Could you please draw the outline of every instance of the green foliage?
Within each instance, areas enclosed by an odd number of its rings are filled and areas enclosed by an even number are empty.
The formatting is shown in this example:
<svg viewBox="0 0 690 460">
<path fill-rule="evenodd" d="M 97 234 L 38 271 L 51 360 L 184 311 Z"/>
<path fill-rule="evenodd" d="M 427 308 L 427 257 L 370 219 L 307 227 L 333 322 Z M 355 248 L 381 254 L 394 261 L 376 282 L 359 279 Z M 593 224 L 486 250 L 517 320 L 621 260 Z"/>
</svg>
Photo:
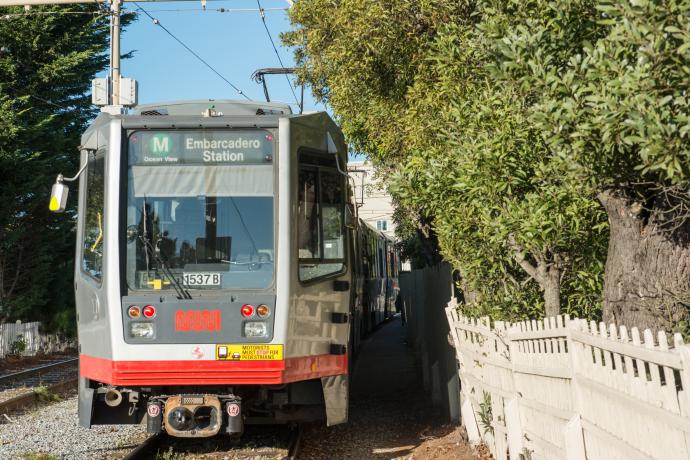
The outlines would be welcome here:
<svg viewBox="0 0 690 460">
<path fill-rule="evenodd" d="M 10 354 L 15 355 L 20 355 L 26 350 L 27 344 L 25 338 L 21 335 L 17 335 L 16 340 L 11 343 L 10 350 Z"/>
<path fill-rule="evenodd" d="M 23 454 L 22 457 L 23 460 L 56 460 L 59 458 L 51 454 L 43 452 L 29 452 Z"/>
<path fill-rule="evenodd" d="M 463 7 L 462 2 L 443 0 L 426 0 L 411 2 L 396 2 L 361 0 L 347 0 L 335 2 L 328 0 L 309 0 L 295 3 L 290 12 L 292 21 L 300 27 L 282 36 L 285 42 L 296 47 L 296 60 L 303 68 L 302 78 L 308 80 L 316 95 L 336 108 L 336 115 L 355 150 L 366 152 L 376 158 L 405 154 L 405 142 L 412 140 L 407 134 L 408 128 L 400 119 L 400 114 L 408 106 L 407 94 L 424 64 L 430 46 L 438 28 L 455 16 Z"/>
<path fill-rule="evenodd" d="M 491 397 L 491 393 L 483 391 L 483 399 L 479 403 L 479 409 L 477 413 L 479 417 L 479 422 L 483 428 L 484 434 L 494 434 L 494 429 L 492 424 L 493 422 L 493 418 Z"/>
<path fill-rule="evenodd" d="M 419 256 L 419 233 L 437 236 L 441 255 L 460 271 L 465 313 L 512 320 L 543 315 L 550 281 L 557 280 L 561 311 L 594 319 L 600 314 L 608 232 L 607 217 L 596 197 L 609 190 L 624 196 L 642 198 L 651 213 L 668 186 L 682 196 L 688 189 L 690 169 L 690 0 L 514 0 L 390 2 L 382 0 L 300 0 L 290 12 L 295 29 L 282 38 L 293 47 L 302 70 L 301 78 L 312 85 L 318 96 L 331 105 L 353 147 L 367 153 L 378 167 L 388 171 L 388 187 L 398 207 L 396 214 L 405 253 Z M 688 215 L 684 202 L 674 208 Z"/>
<path fill-rule="evenodd" d="M 161 452 L 162 451 L 157 451 L 155 459 L 158 460 L 182 460 L 187 457 L 183 453 L 175 452 L 172 446 L 165 451 Z"/>
<path fill-rule="evenodd" d="M 36 395 L 41 402 L 57 402 L 61 400 L 60 396 L 52 392 L 46 387 L 42 385 L 37 387 L 33 390 Z"/>
<path fill-rule="evenodd" d="M 597 1 L 598 24 L 606 36 L 584 47 L 583 52 L 569 57 L 565 71 L 551 80 L 552 91 L 534 109 L 534 122 L 542 132 L 551 134 L 545 138 L 559 155 L 581 168 L 580 174 L 585 175 L 602 189 L 626 186 L 649 190 L 659 184 L 680 184 L 687 188 L 690 171 L 690 100 L 687 92 L 690 82 L 690 0 L 628 2 L 608 0 Z"/>
<path fill-rule="evenodd" d="M 48 213 L 47 202 L 51 185 L 58 172 L 71 173 L 78 169 L 79 158 L 77 148 L 86 123 L 96 114 L 89 95 L 90 80 L 107 65 L 109 19 L 94 5 L 71 5 L 69 10 L 94 13 L 74 15 L 55 14 L 11 16 L 0 21 L 0 174 L 3 180 L 0 192 L 0 320 L 41 320 L 50 331 L 74 332 L 73 270 L 75 207 L 74 192 L 67 213 L 60 215 Z M 32 11 L 65 11 L 64 6 L 33 7 Z M 2 13 L 22 13 L 24 8 L 3 8 Z"/>
<path fill-rule="evenodd" d="M 290 12 L 297 29 L 283 38 L 297 48 L 296 55 L 305 72 L 301 77 L 311 83 L 324 100 L 331 104 L 348 137 L 357 149 L 366 151 L 380 167 L 390 169 L 389 189 L 399 206 L 398 221 L 406 252 L 415 253 L 419 242 L 414 231 L 424 219 L 431 222 L 443 256 L 461 272 L 466 312 L 513 320 L 544 315 L 544 279 L 540 280 L 536 269 L 558 265 L 562 311 L 596 317 L 600 304 L 601 278 L 606 245 L 606 218 L 595 199 L 596 187 L 576 174 L 553 150 L 534 121 L 533 105 L 545 91 L 526 80 L 515 62 L 529 69 L 532 80 L 552 79 L 568 62 L 567 58 L 597 37 L 596 10 L 589 1 L 467 2 L 441 1 L 390 4 L 383 1 L 341 1 L 325 15 L 325 2 L 303 0 Z M 535 271 L 526 272 L 524 266 L 533 266 Z"/>
</svg>

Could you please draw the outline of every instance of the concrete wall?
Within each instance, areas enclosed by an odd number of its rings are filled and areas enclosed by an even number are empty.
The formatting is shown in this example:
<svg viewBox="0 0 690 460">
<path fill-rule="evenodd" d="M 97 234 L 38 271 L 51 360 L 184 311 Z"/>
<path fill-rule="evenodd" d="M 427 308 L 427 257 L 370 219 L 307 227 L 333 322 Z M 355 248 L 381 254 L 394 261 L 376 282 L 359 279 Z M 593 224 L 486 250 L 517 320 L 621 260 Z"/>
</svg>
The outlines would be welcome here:
<svg viewBox="0 0 690 460">
<path fill-rule="evenodd" d="M 459 421 L 460 415 L 458 371 L 456 358 L 445 309 L 453 294 L 452 270 L 448 264 L 401 273 L 400 278 L 401 295 L 403 300 L 406 319 L 407 338 L 420 360 L 425 390 L 430 394 L 434 405 L 438 406 L 453 421 Z"/>
</svg>

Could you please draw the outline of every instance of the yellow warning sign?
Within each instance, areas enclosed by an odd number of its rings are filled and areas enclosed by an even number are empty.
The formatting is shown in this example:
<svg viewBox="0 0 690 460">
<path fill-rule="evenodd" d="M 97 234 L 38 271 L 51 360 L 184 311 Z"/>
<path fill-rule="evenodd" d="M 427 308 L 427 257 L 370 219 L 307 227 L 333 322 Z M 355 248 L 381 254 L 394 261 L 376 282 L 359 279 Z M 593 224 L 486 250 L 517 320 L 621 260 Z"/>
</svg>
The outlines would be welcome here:
<svg viewBox="0 0 690 460">
<path fill-rule="evenodd" d="M 216 347 L 216 359 L 219 360 L 246 361 L 267 360 L 283 360 L 283 345 L 265 344 L 218 344 Z"/>
</svg>

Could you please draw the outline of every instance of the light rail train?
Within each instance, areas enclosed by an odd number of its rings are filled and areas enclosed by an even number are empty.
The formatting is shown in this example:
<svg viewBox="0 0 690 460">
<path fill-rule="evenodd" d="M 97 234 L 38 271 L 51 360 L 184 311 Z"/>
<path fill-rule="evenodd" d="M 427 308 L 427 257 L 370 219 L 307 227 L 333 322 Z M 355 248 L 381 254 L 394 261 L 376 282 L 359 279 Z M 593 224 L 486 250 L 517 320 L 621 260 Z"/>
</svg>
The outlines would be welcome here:
<svg viewBox="0 0 690 460">
<path fill-rule="evenodd" d="M 100 424 L 147 424 L 147 430 L 182 437 L 206 437 L 222 432 L 241 434 L 245 423 L 273 423 L 324 420 L 330 425 L 347 422 L 350 364 L 362 338 L 391 315 L 398 290 L 397 279 L 400 263 L 392 241 L 357 218 L 346 173 L 347 148 L 341 131 L 326 113 L 293 114 L 287 104 L 235 101 L 191 101 L 140 106 L 128 114 L 101 112 L 82 137 L 79 185 L 75 285 L 80 360 L 79 375 L 79 422 L 84 427 Z M 67 179 L 60 175 L 51 195 L 50 209 L 61 212 L 66 207 Z"/>
</svg>

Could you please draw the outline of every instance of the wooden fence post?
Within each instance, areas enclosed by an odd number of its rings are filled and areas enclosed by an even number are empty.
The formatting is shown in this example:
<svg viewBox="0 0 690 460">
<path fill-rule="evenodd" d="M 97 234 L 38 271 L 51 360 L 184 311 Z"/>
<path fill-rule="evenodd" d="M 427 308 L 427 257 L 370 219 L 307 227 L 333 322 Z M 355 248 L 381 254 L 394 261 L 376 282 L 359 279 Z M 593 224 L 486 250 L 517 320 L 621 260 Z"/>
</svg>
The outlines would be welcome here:
<svg viewBox="0 0 690 460">
<path fill-rule="evenodd" d="M 567 423 L 563 429 L 563 435 L 565 443 L 566 460 L 585 460 L 586 456 L 584 442 L 583 431 L 580 416 L 582 412 L 582 397 L 577 375 L 580 370 L 580 362 L 583 358 L 582 349 L 582 345 L 573 340 L 572 334 L 568 333 L 565 339 L 570 356 L 570 365 L 572 374 L 571 383 L 570 381 L 572 407 L 575 414 Z M 570 330 L 577 330 L 581 327 L 579 319 L 570 319 L 569 316 L 566 320 L 566 327 Z"/>
<path fill-rule="evenodd" d="M 458 332 L 455 324 L 458 320 L 457 305 L 457 300 L 453 297 L 448 303 L 446 309 L 445 309 L 448 322 L 453 345 L 456 351 L 456 357 L 459 361 L 460 355 L 460 344 L 458 336 Z"/>
<path fill-rule="evenodd" d="M 682 339 L 673 337 L 676 344 L 676 349 L 680 354 L 682 369 L 680 373 L 681 385 L 683 389 L 682 396 L 685 400 L 681 402 L 680 400 L 678 405 L 686 411 L 690 410 L 690 347 L 686 345 L 682 344 Z M 686 450 L 690 453 L 690 434 L 686 433 L 685 436 Z M 689 413 L 682 414 L 687 417 Z"/>
<path fill-rule="evenodd" d="M 515 375 L 511 368 L 510 377 L 514 394 L 512 398 L 507 403 L 504 411 L 510 460 L 518 460 L 524 450 L 522 425 L 520 415 L 520 395 L 517 391 Z M 515 323 L 507 323 L 503 328 L 505 333 L 506 344 L 508 351 L 508 361 L 513 365 L 518 349 L 516 342 L 510 338 L 510 332 L 520 332 L 519 324 Z"/>
<path fill-rule="evenodd" d="M 565 445 L 566 460 L 586 460 L 586 456 L 585 452 L 581 421 L 578 413 L 568 421 L 563 430 Z"/>
<path fill-rule="evenodd" d="M 461 406 L 461 412 L 462 422 L 466 429 L 469 442 L 473 445 L 479 444 L 482 440 L 480 435 L 478 426 L 470 398 L 465 396 Z"/>
<path fill-rule="evenodd" d="M 518 460 L 523 450 L 522 437 L 523 436 L 520 418 L 518 397 L 514 397 L 505 405 L 505 419 L 510 460 Z"/>
</svg>

